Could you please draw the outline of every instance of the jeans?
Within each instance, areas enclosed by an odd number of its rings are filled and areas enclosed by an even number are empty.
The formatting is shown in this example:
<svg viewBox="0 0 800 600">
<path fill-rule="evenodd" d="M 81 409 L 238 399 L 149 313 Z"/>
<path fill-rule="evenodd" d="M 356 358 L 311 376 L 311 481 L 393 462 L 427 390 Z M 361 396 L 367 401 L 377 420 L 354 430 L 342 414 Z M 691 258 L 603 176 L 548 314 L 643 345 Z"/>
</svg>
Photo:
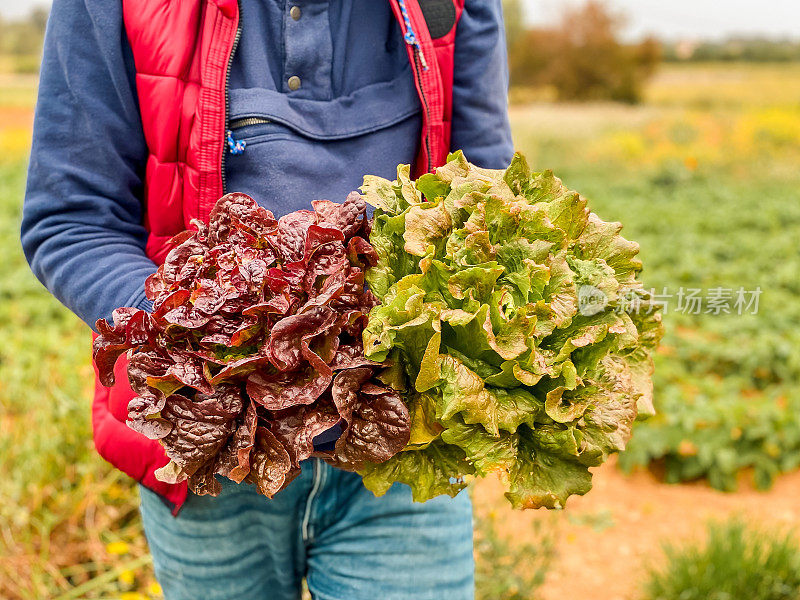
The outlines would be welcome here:
<svg viewBox="0 0 800 600">
<path fill-rule="evenodd" d="M 365 489 L 358 475 L 336 469 L 315 458 L 305 462 L 300 476 L 271 500 L 257 494 L 252 486 L 223 481 L 222 493 L 217 497 L 191 495 L 176 519 L 156 494 L 141 487 L 141 513 L 156 573 L 167 600 L 299 600 L 304 576 L 313 600 L 473 600 L 474 592 L 471 501 L 465 491 L 455 498 L 443 496 L 424 503 L 413 503 L 409 487 L 396 482 L 381 499 Z"/>
</svg>

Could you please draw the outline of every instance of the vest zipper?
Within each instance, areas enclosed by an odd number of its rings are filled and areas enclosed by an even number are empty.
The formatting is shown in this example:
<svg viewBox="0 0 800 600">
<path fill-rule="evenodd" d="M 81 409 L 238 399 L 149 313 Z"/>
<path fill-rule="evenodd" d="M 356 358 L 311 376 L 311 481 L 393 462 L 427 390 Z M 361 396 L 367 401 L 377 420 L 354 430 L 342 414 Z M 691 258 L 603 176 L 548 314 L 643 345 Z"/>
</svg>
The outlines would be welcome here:
<svg viewBox="0 0 800 600">
<path fill-rule="evenodd" d="M 261 117 L 245 117 L 231 120 L 228 125 L 228 130 L 234 130 L 240 128 L 258 124 L 264 124 L 273 122 L 269 119 Z"/>
<path fill-rule="evenodd" d="M 432 159 L 430 149 L 430 112 L 422 81 L 421 70 L 427 71 L 429 67 L 422 51 L 421 45 L 413 29 L 409 15 L 405 4 L 405 0 L 397 0 L 405 28 L 404 41 L 413 48 L 413 63 L 416 81 L 418 85 L 422 102 L 425 112 L 425 120 L 426 126 L 424 140 L 427 158 L 426 172 L 432 171 Z"/>
<path fill-rule="evenodd" d="M 425 112 L 425 125 L 426 129 L 424 137 L 424 141 L 426 150 L 427 162 L 427 167 L 426 172 L 431 172 L 432 168 L 432 160 L 430 148 L 430 112 L 422 81 L 420 72 L 421 66 L 419 57 L 421 53 L 417 47 L 414 47 L 414 62 L 415 76 L 419 85 L 420 94 Z"/>
<path fill-rule="evenodd" d="M 236 32 L 228 62 L 226 69 L 224 94 L 225 92 L 225 132 L 229 129 L 228 125 L 229 121 L 229 88 L 230 72 L 233 60 L 241 35 L 241 5 L 240 0 L 237 1 L 239 16 Z M 225 146 L 223 146 L 223 150 L 221 158 L 221 170 L 222 190 L 224 196 L 227 185 L 225 169 L 225 154 L 226 156 Z"/>
</svg>

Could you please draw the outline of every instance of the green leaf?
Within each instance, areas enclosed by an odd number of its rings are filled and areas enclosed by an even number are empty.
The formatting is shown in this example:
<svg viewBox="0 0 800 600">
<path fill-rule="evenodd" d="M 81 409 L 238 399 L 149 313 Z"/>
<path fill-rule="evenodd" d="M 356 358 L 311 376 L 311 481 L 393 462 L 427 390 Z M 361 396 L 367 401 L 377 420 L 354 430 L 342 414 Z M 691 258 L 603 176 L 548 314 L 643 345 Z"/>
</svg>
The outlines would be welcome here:
<svg viewBox="0 0 800 600">
<path fill-rule="evenodd" d="M 535 440 L 529 431 L 523 431 L 519 436 L 519 444 L 518 457 L 510 473 L 510 488 L 506 495 L 514 508 L 563 508 L 569 495 L 583 495 L 591 489 L 591 474 L 585 466 L 571 460 L 559 457 L 541 447 L 540 441 Z M 560 443 L 553 437 L 553 445 L 560 448 Z"/>
<path fill-rule="evenodd" d="M 368 270 L 366 274 L 366 280 L 371 290 L 382 301 L 386 296 L 393 284 L 407 274 L 416 272 L 417 259 L 404 251 L 404 245 L 403 232 L 405 228 L 405 214 L 394 216 L 380 214 L 376 211 L 370 240 L 378 255 L 378 261 L 376 265 Z"/>
<path fill-rule="evenodd" d="M 446 355 L 440 355 L 441 396 L 437 408 L 437 418 L 442 421 L 448 420 L 457 414 L 461 415 L 467 424 L 480 423 L 491 433 L 498 434 L 497 397 L 486 389 L 483 380 L 460 361 L 454 357 Z"/>
<path fill-rule="evenodd" d="M 397 179 L 394 183 L 395 192 L 400 199 L 400 206 L 401 210 L 405 210 L 410 206 L 414 206 L 421 203 L 423 199 L 410 177 L 410 165 L 398 165 L 397 172 Z"/>
<path fill-rule="evenodd" d="M 517 458 L 517 434 L 503 432 L 498 435 L 491 435 L 480 425 L 469 425 L 457 420 L 446 428 L 441 435 L 442 441 L 460 448 L 465 452 L 467 461 L 474 467 L 477 474 L 483 477 L 492 472 L 502 472 L 507 474 L 512 468 Z"/>
<path fill-rule="evenodd" d="M 405 242 L 404 250 L 408 253 L 415 256 L 423 256 L 427 253 L 430 246 L 438 247 L 443 244 L 445 236 L 451 231 L 451 219 L 442 202 L 436 203 L 427 203 L 409 208 L 405 217 L 405 231 L 403 235 Z"/>
<path fill-rule="evenodd" d="M 497 364 L 501 362 L 489 341 L 487 329 L 491 330 L 491 324 L 488 305 L 484 304 L 476 311 L 472 312 L 460 309 L 446 310 L 441 312 L 441 318 L 443 325 L 443 338 L 447 346 L 451 347 L 468 356 L 480 359 L 490 364 Z"/>
<path fill-rule="evenodd" d="M 581 460 L 588 465 L 598 465 L 607 458 L 609 454 L 622 451 L 631 437 L 631 429 L 637 413 L 637 396 L 633 387 L 629 369 L 625 361 L 614 357 L 606 357 L 593 375 L 594 389 L 587 387 L 587 392 L 591 390 L 588 400 L 592 406 L 583 416 L 584 422 L 581 426 L 585 445 L 582 451 Z"/>
<path fill-rule="evenodd" d="M 463 299 L 471 294 L 474 299 L 484 301 L 488 299 L 489 295 L 494 288 L 498 278 L 503 274 L 504 268 L 491 261 L 477 266 L 463 268 L 455 272 L 448 280 L 448 289 L 454 298 Z"/>
<path fill-rule="evenodd" d="M 440 379 L 439 375 L 440 373 L 439 354 L 442 338 L 439 324 L 434 322 L 434 332 L 429 340 L 422 358 L 419 371 L 415 383 L 415 389 L 419 392 L 424 392 L 437 385 Z"/>
<path fill-rule="evenodd" d="M 498 429 L 511 433 L 516 432 L 520 425 L 524 423 L 533 429 L 538 424 L 550 421 L 545 412 L 544 403 L 527 390 L 522 388 L 507 389 L 497 388 L 488 388 L 496 399 L 496 408 Z"/>
<path fill-rule="evenodd" d="M 529 181 L 531 176 L 530 169 L 526 160 L 522 154 L 518 152 L 515 153 L 509 166 L 503 175 L 503 179 L 515 195 L 523 195 L 530 185 Z"/>
<path fill-rule="evenodd" d="M 451 259 L 455 264 L 460 266 L 477 265 L 492 262 L 496 257 L 497 251 L 496 247 L 492 245 L 487 231 L 478 231 L 470 233 L 465 228 L 454 232 L 448 240 L 446 250 L 447 254 L 447 258 Z"/>
<path fill-rule="evenodd" d="M 363 179 L 363 183 L 360 190 L 366 202 L 374 207 L 385 211 L 391 214 L 396 214 L 402 211 L 401 204 L 395 192 L 392 182 L 383 178 L 371 175 L 366 175 Z"/>
<path fill-rule="evenodd" d="M 423 448 L 439 437 L 444 428 L 435 418 L 435 397 L 430 394 L 412 394 L 408 399 L 408 407 L 410 415 L 410 433 L 409 447 Z"/>
<path fill-rule="evenodd" d="M 587 208 L 587 200 L 577 193 L 567 190 L 559 179 L 550 171 L 546 171 L 535 178 L 535 183 L 529 191 L 529 201 L 547 200 L 547 214 L 553 225 L 565 232 L 568 239 L 573 240 L 578 239 L 588 223 L 589 212 Z"/>
<path fill-rule="evenodd" d="M 456 496 L 466 485 L 463 476 L 472 474 L 476 471 L 466 460 L 464 451 L 459 448 L 440 441 L 435 441 L 423 449 L 403 451 L 387 461 L 379 464 L 369 463 L 358 473 L 362 475 L 364 486 L 378 496 L 384 495 L 395 481 L 403 483 L 411 487 L 413 500 L 417 502 L 424 502 L 440 495 Z"/>
<path fill-rule="evenodd" d="M 615 272 L 620 283 L 629 283 L 642 268 L 642 263 L 637 257 L 639 250 L 639 244 L 626 240 L 619 235 L 622 227 L 620 223 L 602 221 L 595 214 L 590 214 L 586 227 L 578 238 L 575 253 L 578 258 L 589 259 L 599 258 L 604 260 Z"/>
<path fill-rule="evenodd" d="M 432 202 L 445 197 L 449 194 L 450 186 L 448 182 L 442 180 L 434 174 L 429 173 L 423 175 L 417 180 L 416 185 L 417 190 L 423 194 L 428 201 Z"/>
</svg>

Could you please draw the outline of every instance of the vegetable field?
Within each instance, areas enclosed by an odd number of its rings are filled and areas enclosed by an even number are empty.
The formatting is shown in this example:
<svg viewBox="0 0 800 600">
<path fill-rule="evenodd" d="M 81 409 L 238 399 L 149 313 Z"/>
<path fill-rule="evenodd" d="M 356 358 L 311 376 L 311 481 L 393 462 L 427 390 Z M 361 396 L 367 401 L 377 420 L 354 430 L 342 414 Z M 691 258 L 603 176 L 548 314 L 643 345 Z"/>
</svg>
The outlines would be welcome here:
<svg viewBox="0 0 800 600">
<path fill-rule="evenodd" d="M 481 600 L 588 597 L 604 600 L 642 597 L 647 567 L 660 564 L 660 543 L 704 538 L 706 519 L 743 513 L 749 520 L 800 528 L 800 392 L 800 275 L 800 69 L 796 65 L 664 67 L 647 90 L 645 104 L 633 107 L 605 104 L 569 105 L 529 101 L 537 95 L 516 89 L 511 112 L 516 144 L 536 170 L 552 168 L 569 188 L 580 190 L 603 219 L 624 221 L 624 236 L 640 242 L 645 281 L 662 303 L 666 335 L 656 357 L 655 418 L 636 425 L 633 441 L 620 459 L 595 470 L 594 492 L 570 500 L 563 512 L 511 512 L 497 483 L 487 480 L 476 487 L 478 590 Z M 0 529 L 0 599 L 81 598 L 158 599 L 161 591 L 152 576 L 138 520 L 135 487 L 95 456 L 89 434 L 90 340 L 87 329 L 45 292 L 28 271 L 17 240 L 33 98 L 33 79 L 0 80 L 0 304 Z M 575 553 L 581 554 L 581 570 L 575 570 Z"/>
</svg>

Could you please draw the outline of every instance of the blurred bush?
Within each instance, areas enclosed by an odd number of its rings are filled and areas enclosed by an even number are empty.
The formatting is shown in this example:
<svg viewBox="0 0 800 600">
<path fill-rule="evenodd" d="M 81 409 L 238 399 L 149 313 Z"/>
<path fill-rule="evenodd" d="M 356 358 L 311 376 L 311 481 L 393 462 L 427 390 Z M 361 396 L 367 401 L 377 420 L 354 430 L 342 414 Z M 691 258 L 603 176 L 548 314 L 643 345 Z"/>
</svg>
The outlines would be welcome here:
<svg viewBox="0 0 800 600">
<path fill-rule="evenodd" d="M 35 7 L 25 17 L 6 20 L 0 17 L 0 55 L 12 58 L 13 72 L 22 73 L 33 73 L 38 72 L 40 56 L 49 10 L 43 7 Z"/>
<path fill-rule="evenodd" d="M 706 545 L 688 544 L 683 546 L 669 545 L 665 547 L 664 561 L 660 567 L 651 569 L 645 588 L 644 600 L 796 600 L 800 595 L 800 553 L 795 534 L 749 528 L 740 519 L 725 522 L 709 524 Z"/>
<path fill-rule="evenodd" d="M 533 29 L 522 32 L 512 29 L 508 30 L 509 64 L 512 84 L 522 86 L 552 86 L 556 91 L 558 99 L 563 101 L 608 100 L 635 103 L 641 101 L 644 84 L 653 72 L 660 59 L 660 45 L 651 38 L 637 44 L 624 44 L 619 40 L 624 21 L 621 16 L 610 11 L 605 4 L 596 0 L 591 0 L 583 6 L 565 9 L 559 24 L 550 29 Z M 507 20 L 509 27 L 516 27 L 517 16 Z M 514 10 L 515 3 L 507 3 L 507 10 Z"/>
<path fill-rule="evenodd" d="M 40 66 L 41 58 L 39 54 L 33 55 L 22 55 L 10 57 L 11 70 L 14 74 L 29 75 L 38 74 Z"/>
<path fill-rule="evenodd" d="M 714 488 L 732 492 L 737 488 L 738 478 L 745 471 L 751 471 L 756 488 L 769 489 L 777 474 L 800 468 L 800 400 L 760 395 L 742 396 L 737 389 L 729 389 L 730 395 L 719 395 L 719 391 L 688 398 L 675 388 L 661 390 L 658 405 L 659 414 L 651 420 L 637 425 L 636 432 L 627 449 L 620 457 L 619 466 L 628 472 L 635 466 L 652 466 L 662 472 L 667 483 L 673 483 L 705 477 Z"/>
<path fill-rule="evenodd" d="M 711 485 L 722 490 L 735 490 L 740 475 L 751 474 L 758 489 L 768 488 L 777 474 L 800 467 L 800 399 L 796 388 L 800 375 L 800 311 L 796 241 L 800 225 L 800 208 L 795 208 L 796 182 L 776 177 L 738 178 L 701 165 L 699 172 L 662 170 L 655 175 L 644 175 L 638 183 L 629 177 L 624 184 L 610 184 L 594 207 L 599 213 L 623 216 L 630 236 L 641 242 L 647 280 L 671 307 L 665 318 L 667 333 L 656 360 L 656 417 L 638 424 L 619 465 L 627 469 L 656 462 L 669 483 L 706 477 Z M 695 289 L 705 298 L 716 288 L 732 289 L 728 312 L 713 313 L 706 303 L 696 309 L 679 307 L 679 293 Z M 740 311 L 733 305 L 736 287 L 748 292 L 760 289 L 759 307 Z"/>
<path fill-rule="evenodd" d="M 735 36 L 726 40 L 684 41 L 664 44 L 664 61 L 714 62 L 718 61 L 733 62 L 787 62 L 800 60 L 800 42 L 789 39 L 774 39 L 758 37 L 745 37 Z"/>
</svg>

